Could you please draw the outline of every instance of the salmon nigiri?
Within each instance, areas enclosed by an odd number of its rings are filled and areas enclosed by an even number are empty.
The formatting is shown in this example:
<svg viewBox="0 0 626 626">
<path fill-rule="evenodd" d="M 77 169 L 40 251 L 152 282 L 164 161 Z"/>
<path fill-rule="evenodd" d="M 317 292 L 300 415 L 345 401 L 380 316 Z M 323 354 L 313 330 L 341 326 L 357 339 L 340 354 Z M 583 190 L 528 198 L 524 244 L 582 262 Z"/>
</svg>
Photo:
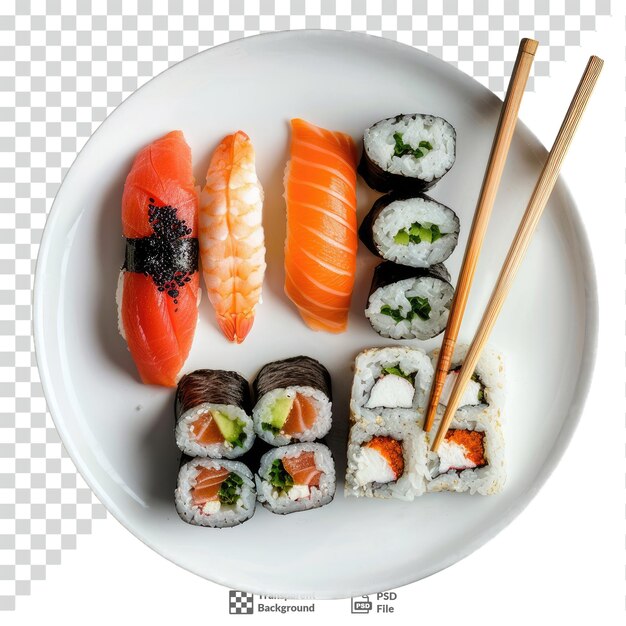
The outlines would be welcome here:
<svg viewBox="0 0 626 626">
<path fill-rule="evenodd" d="M 357 237 L 356 198 L 356 151 L 352 138 L 344 133 L 325 130 L 300 119 L 292 119 L 291 156 L 285 175 L 285 196 L 287 207 L 287 233 L 285 247 L 285 292 L 297 307 L 305 323 L 312 329 L 336 333 L 345 331 L 356 269 Z"/>
<path fill-rule="evenodd" d="M 197 226 L 198 203 L 191 163 L 191 152 L 181 131 L 173 131 L 142 149 L 137 155 L 126 180 L 122 200 L 122 223 L 126 246 L 125 262 L 119 278 L 117 297 L 119 330 L 127 343 L 143 383 L 175 387 L 180 371 L 189 353 L 197 322 L 199 288 Z"/>
<path fill-rule="evenodd" d="M 224 138 L 213 154 L 208 170 L 206 184 L 200 196 L 200 247 L 204 278 L 209 298 L 215 310 L 219 326 L 228 340 L 240 343 L 245 339 L 253 324 L 256 306 L 260 300 L 265 267 L 265 250 L 262 220 L 263 190 L 255 172 L 255 151 L 249 138 L 242 130 Z"/>
</svg>

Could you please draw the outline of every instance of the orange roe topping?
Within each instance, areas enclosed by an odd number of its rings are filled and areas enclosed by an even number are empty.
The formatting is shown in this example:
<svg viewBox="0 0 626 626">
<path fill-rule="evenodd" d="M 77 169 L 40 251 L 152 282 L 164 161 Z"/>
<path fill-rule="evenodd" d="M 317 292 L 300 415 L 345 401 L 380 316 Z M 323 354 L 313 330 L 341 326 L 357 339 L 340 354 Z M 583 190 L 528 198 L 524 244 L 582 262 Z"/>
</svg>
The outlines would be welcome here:
<svg viewBox="0 0 626 626">
<path fill-rule="evenodd" d="M 479 467 L 483 466 L 487 464 L 484 454 L 484 432 L 472 431 L 460 429 L 449 429 L 445 436 L 446 441 L 462 446 L 466 451 L 465 455 L 467 459 Z"/>
<path fill-rule="evenodd" d="M 402 446 L 401 442 L 389 436 L 375 436 L 368 442 L 364 446 L 371 448 L 377 451 L 386 459 L 396 478 L 397 479 L 404 473 L 404 460 Z"/>
</svg>

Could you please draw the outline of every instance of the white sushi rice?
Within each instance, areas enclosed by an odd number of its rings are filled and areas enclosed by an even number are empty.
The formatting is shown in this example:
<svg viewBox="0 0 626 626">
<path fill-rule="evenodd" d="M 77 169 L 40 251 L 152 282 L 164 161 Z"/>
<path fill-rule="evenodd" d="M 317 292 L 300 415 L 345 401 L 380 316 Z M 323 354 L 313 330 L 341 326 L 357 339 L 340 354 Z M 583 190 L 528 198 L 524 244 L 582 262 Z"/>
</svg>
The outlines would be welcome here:
<svg viewBox="0 0 626 626">
<path fill-rule="evenodd" d="M 175 503 L 177 512 L 184 521 L 193 525 L 222 528 L 235 526 L 249 519 L 254 513 L 256 502 L 255 486 L 252 473 L 244 463 L 233 461 L 195 458 L 183 465 L 179 471 L 177 487 L 175 491 Z M 201 467 L 212 469 L 223 468 L 240 476 L 244 483 L 239 487 L 240 497 L 236 505 L 225 505 L 218 502 L 207 503 L 202 509 L 193 503 L 192 490 Z"/>
<path fill-rule="evenodd" d="M 387 418 L 382 422 L 361 420 L 351 426 L 347 451 L 347 465 L 344 492 L 347 497 L 369 497 L 392 498 L 404 500 L 412 500 L 423 493 L 425 489 L 424 470 L 417 465 L 419 459 L 424 459 L 426 455 L 426 441 L 414 419 Z M 377 452 L 368 448 L 363 448 L 361 444 L 365 444 L 375 436 L 389 436 L 401 442 L 404 461 L 404 471 L 398 479 L 389 481 L 388 478 L 394 478 L 382 456 Z"/>
<path fill-rule="evenodd" d="M 490 407 L 466 407 L 457 411 L 449 428 L 460 429 L 483 432 L 484 457 L 487 462 L 486 466 L 467 469 L 461 471 L 449 470 L 450 466 L 462 466 L 466 461 L 460 446 L 442 442 L 437 453 L 430 451 L 430 442 L 437 432 L 442 414 L 441 410 L 430 433 L 424 433 L 424 441 L 429 453 L 418 460 L 419 470 L 426 475 L 426 491 L 431 492 L 449 491 L 460 492 L 467 491 L 471 494 L 490 495 L 500 492 L 506 481 L 506 471 L 503 434 L 499 410 L 495 410 Z"/>
<path fill-rule="evenodd" d="M 122 308 L 123 297 L 124 283 L 124 279 L 126 272 L 125 270 L 121 270 L 118 276 L 116 291 L 116 303 L 118 315 L 118 331 L 124 340 L 126 340 L 126 336 L 124 327 L 123 323 Z"/>
<path fill-rule="evenodd" d="M 453 166 L 455 159 L 456 134 L 452 125 L 443 118 L 430 115 L 415 114 L 382 120 L 366 130 L 364 134 L 364 147 L 369 158 L 384 171 L 429 182 L 444 175 Z M 394 133 L 401 133 L 403 143 L 418 149 L 420 141 L 428 141 L 432 146 L 432 150 L 428 150 L 424 156 L 417 158 L 409 153 L 399 157 L 394 155 L 395 142 Z"/>
<path fill-rule="evenodd" d="M 504 403 L 506 377 L 503 356 L 493 348 L 487 346 L 482 352 L 475 369 L 475 373 L 484 387 L 485 403 L 494 409 L 496 413 L 504 410 Z M 470 347 L 466 344 L 457 344 L 451 363 L 451 370 L 461 366 Z M 469 382 L 461 401 L 471 400 L 472 389 L 477 383 Z M 452 390 L 446 379 L 449 389 L 445 388 L 440 400 L 440 404 L 445 406 Z M 434 367 L 435 367 L 439 356 L 440 349 L 438 348 L 429 353 Z M 460 407 L 464 406 L 463 402 Z"/>
<path fill-rule="evenodd" d="M 306 386 L 289 386 L 291 387 L 273 389 L 259 399 L 253 410 L 254 430 L 259 437 L 268 443 L 275 446 L 282 446 L 295 441 L 307 442 L 314 441 L 326 435 L 332 426 L 332 404 L 328 397 L 321 391 L 315 388 Z M 295 438 L 282 433 L 275 434 L 268 430 L 263 430 L 262 425 L 271 421 L 271 408 L 276 400 L 283 397 L 294 397 L 298 393 L 313 400 L 316 408 L 317 417 L 311 428 Z"/>
<path fill-rule="evenodd" d="M 242 409 L 236 406 L 210 403 L 203 403 L 187 411 L 178 419 L 175 430 L 176 442 L 181 451 L 190 456 L 195 457 L 227 458 L 229 459 L 239 457 L 251 448 L 255 438 L 252 418 Z M 246 435 L 243 446 L 234 446 L 227 441 L 213 444 L 202 444 L 197 441 L 192 431 L 192 426 L 198 416 L 213 410 L 218 411 L 233 421 L 237 420 L 245 425 L 243 431 Z"/>
<path fill-rule="evenodd" d="M 384 348 L 373 348 L 362 351 L 356 358 L 350 406 L 352 419 L 356 421 L 364 420 L 382 424 L 385 420 L 399 418 L 416 421 L 422 419 L 428 392 L 433 378 L 433 367 L 431 361 L 423 351 L 403 346 Z M 415 374 L 414 393 L 410 407 L 385 406 L 375 407 L 367 406 L 374 386 L 384 373 L 383 368 L 395 366 L 406 374 Z"/>
<path fill-rule="evenodd" d="M 332 501 L 336 487 L 335 465 L 330 451 L 325 445 L 318 443 L 298 443 L 270 450 L 262 456 L 258 472 L 255 477 L 259 502 L 274 513 L 283 514 L 312 509 L 321 507 Z M 286 492 L 278 491 L 268 480 L 269 470 L 276 459 L 297 456 L 304 452 L 313 452 L 316 466 L 322 473 L 319 480 L 319 486 L 294 485 Z"/>
<path fill-rule="evenodd" d="M 416 278 L 409 278 L 379 288 L 370 295 L 365 313 L 372 326 L 381 336 L 396 339 L 417 339 L 424 340 L 434 337 L 445 329 L 452 300 L 455 291 L 449 283 L 430 276 Z M 408 298 L 416 296 L 426 298 L 431 308 L 428 319 L 424 320 L 416 314 L 411 321 L 407 319 L 397 322 L 389 315 L 381 313 L 383 306 L 387 305 L 393 309 L 399 309 L 405 316 L 411 309 L 411 304 Z"/>
<path fill-rule="evenodd" d="M 459 219 L 451 209 L 429 198 L 419 196 L 413 198 L 394 200 L 382 209 L 372 225 L 372 235 L 374 243 L 382 257 L 402 265 L 417 267 L 428 267 L 444 261 L 451 255 L 457 245 L 460 228 Z M 426 242 L 401 244 L 395 242 L 394 237 L 403 229 L 409 230 L 415 222 L 423 225 L 435 224 L 443 235 L 433 243 Z"/>
</svg>

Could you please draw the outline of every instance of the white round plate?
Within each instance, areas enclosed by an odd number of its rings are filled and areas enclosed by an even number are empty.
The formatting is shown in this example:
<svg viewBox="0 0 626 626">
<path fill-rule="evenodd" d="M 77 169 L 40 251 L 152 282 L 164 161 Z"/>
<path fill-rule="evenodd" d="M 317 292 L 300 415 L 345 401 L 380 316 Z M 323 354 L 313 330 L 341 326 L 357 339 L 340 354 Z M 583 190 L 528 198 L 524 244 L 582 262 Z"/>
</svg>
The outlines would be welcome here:
<svg viewBox="0 0 626 626">
<path fill-rule="evenodd" d="M 183 568 L 230 587 L 262 593 L 337 598 L 389 589 L 423 578 L 456 562 L 486 542 L 514 518 L 536 493 L 560 458 L 577 423 L 590 378 L 596 339 L 596 291 L 588 245 L 571 196 L 561 182 L 557 185 L 490 342 L 504 354 L 509 373 L 506 426 L 508 481 L 501 495 L 431 494 L 410 502 L 345 499 L 342 493 L 351 363 L 360 349 L 388 344 L 370 328 L 362 312 L 376 258 L 360 246 L 357 279 L 348 331 L 340 336 L 309 331 L 283 293 L 283 245 L 285 225 L 282 177 L 288 154 L 288 119 L 299 116 L 324 127 L 348 132 L 358 141 L 367 125 L 399 113 L 424 112 L 443 116 L 457 128 L 457 164 L 430 194 L 455 209 L 461 220 L 461 239 L 447 266 L 456 279 L 500 108 L 500 100 L 480 84 L 440 60 L 403 45 L 371 36 L 330 31 L 298 31 L 271 34 L 240 40 L 203 52 L 169 69 L 137 91 L 106 120 L 80 153 L 59 191 L 45 231 L 37 269 L 35 296 L 35 337 L 40 370 L 48 403 L 61 437 L 77 467 L 109 511 L 144 543 Z M 140 385 L 131 357 L 117 331 L 115 289 L 124 249 L 120 223 L 121 191 L 133 157 L 140 148 L 171 129 L 182 129 L 192 149 L 196 179 L 203 182 L 210 154 L 224 134 L 245 129 L 256 146 L 259 176 L 266 190 L 264 220 L 269 260 L 263 299 L 252 332 L 242 345 L 232 345 L 219 333 L 207 298 L 203 299 L 194 343 L 185 371 L 202 367 L 238 370 L 251 379 L 264 362 L 303 353 L 321 360 L 330 369 L 335 393 L 334 424 L 330 439 L 341 483 L 333 503 L 316 511 L 277 517 L 259 506 L 252 520 L 235 529 L 215 530 L 189 526 L 179 519 L 172 504 L 179 456 L 173 438 L 173 390 Z M 547 152 L 538 140 L 520 124 L 515 136 L 463 324 L 461 339 L 470 340 Z M 359 181 L 359 221 L 378 196 Z M 428 350 L 439 344 L 440 338 L 415 345 Z"/>
</svg>

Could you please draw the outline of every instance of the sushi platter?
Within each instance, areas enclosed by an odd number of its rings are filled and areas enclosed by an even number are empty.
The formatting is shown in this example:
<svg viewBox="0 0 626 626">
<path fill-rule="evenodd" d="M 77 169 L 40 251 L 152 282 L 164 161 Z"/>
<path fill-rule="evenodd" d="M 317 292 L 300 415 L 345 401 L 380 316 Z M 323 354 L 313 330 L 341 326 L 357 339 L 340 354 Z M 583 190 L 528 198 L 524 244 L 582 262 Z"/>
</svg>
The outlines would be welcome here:
<svg viewBox="0 0 626 626">
<path fill-rule="evenodd" d="M 595 284 L 586 234 L 568 189 L 559 179 L 487 347 L 463 370 L 468 348 L 547 152 L 521 121 L 517 124 L 457 342 L 432 411 L 433 427 L 425 418 L 465 248 L 502 103 L 484 87 L 436 58 L 388 40 L 337 31 L 293 31 L 258 36 L 213 48 L 178 64 L 139 89 L 105 121 L 78 156 L 56 198 L 42 241 L 35 286 L 35 339 L 42 382 L 56 426 L 77 467 L 108 510 L 139 539 L 170 560 L 214 582 L 257 593 L 338 598 L 391 589 L 440 571 L 480 547 L 522 511 L 559 461 L 576 426 L 590 377 L 597 331 Z M 277 559 L 277 543 L 298 557 Z"/>
</svg>

